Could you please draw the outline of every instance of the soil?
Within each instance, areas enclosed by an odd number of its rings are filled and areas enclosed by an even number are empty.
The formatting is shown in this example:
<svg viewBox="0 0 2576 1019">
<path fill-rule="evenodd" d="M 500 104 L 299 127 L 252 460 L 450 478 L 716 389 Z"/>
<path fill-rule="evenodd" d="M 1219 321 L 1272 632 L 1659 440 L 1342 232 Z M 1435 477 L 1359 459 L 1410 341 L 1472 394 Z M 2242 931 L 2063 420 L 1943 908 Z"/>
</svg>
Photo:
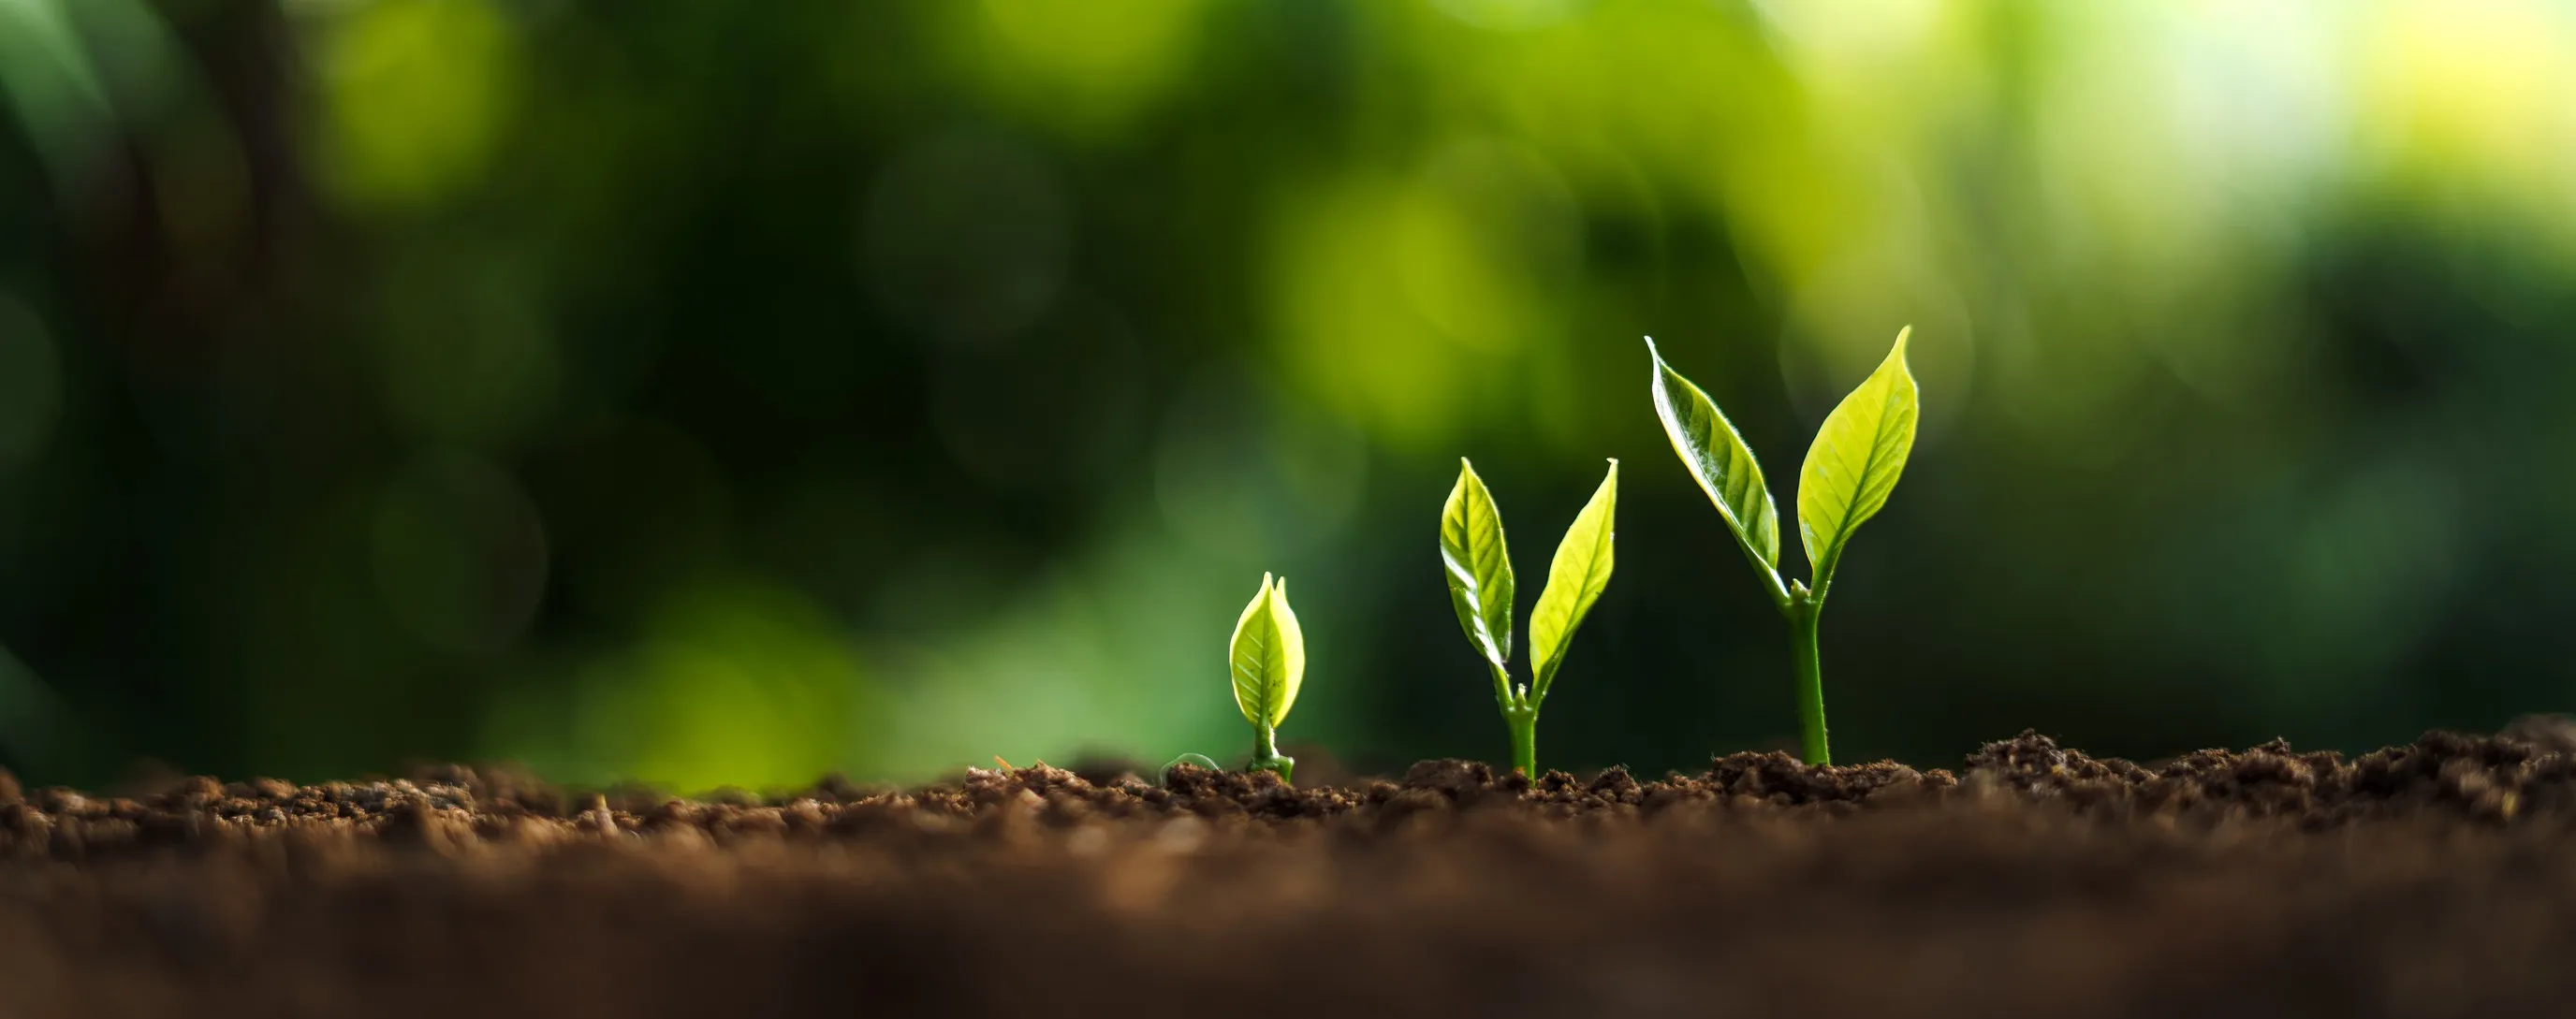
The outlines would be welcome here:
<svg viewBox="0 0 2576 1019">
<path fill-rule="evenodd" d="M 1880 764 L 1810 769 L 1781 754 L 1725 756 L 1700 775 L 1499 776 L 1477 762 L 1424 761 L 1399 780 L 1289 789 L 1271 777 L 1177 769 L 1161 787 L 1112 766 L 971 770 L 957 781 L 909 791 L 826 783 L 787 795 L 676 800 L 642 790 L 572 793 L 505 772 L 438 766 L 404 780 L 311 786 L 190 779 L 154 794 L 112 799 L 0 782 L 0 1016 L 1177 1016 L 1234 1018 L 1372 1016 L 2461 1016 L 2561 1014 L 2576 982 L 2576 726 L 2541 719 L 2490 737 L 2440 734 L 2352 759 L 2273 746 L 2197 753 L 2152 766 L 2088 757 L 2033 734 L 1986 746 L 1953 771 Z"/>
</svg>

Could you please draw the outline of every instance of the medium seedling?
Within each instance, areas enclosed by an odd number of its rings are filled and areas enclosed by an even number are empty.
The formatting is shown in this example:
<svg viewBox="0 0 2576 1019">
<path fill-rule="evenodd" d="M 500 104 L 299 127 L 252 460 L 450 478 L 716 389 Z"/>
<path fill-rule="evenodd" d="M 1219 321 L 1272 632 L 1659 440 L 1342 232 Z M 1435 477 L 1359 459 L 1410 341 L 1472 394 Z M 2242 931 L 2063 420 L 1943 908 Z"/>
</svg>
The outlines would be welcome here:
<svg viewBox="0 0 2576 1019">
<path fill-rule="evenodd" d="M 1817 640 L 1818 620 L 1844 549 L 1857 528 L 1884 507 L 1910 455 L 1918 417 L 1917 386 L 1905 360 L 1909 327 L 1901 332 L 1885 361 L 1830 413 L 1807 453 L 1797 492 L 1800 537 L 1812 565 L 1813 586 L 1780 578 L 1777 512 L 1753 453 L 1716 405 L 1661 358 L 1650 336 L 1646 341 L 1655 365 L 1651 396 L 1675 451 L 1716 506 L 1789 625 L 1794 653 L 1803 756 L 1809 764 L 1830 764 Z"/>
<path fill-rule="evenodd" d="M 1464 634 L 1489 665 L 1496 701 L 1511 736 L 1514 769 L 1536 777 L 1535 730 L 1540 708 L 1562 662 L 1571 637 L 1607 584 L 1614 566 L 1613 539 L 1618 464 L 1612 459 L 1606 478 L 1566 532 L 1551 564 L 1549 578 L 1532 614 L 1533 681 L 1515 686 L 1507 667 L 1513 644 L 1514 580 L 1499 510 L 1470 463 L 1462 457 L 1460 475 L 1445 505 L 1440 530 L 1441 552 L 1451 598 Z"/>
<path fill-rule="evenodd" d="M 1284 577 L 1275 581 L 1266 573 L 1260 589 L 1241 614 L 1230 642 L 1230 670 L 1234 696 L 1240 711 L 1254 729 L 1254 751 L 1246 770 L 1272 770 L 1285 782 L 1292 778 L 1294 759 L 1276 751 L 1275 731 L 1287 716 L 1298 692 L 1305 667 L 1305 652 L 1301 629 L 1286 596 Z"/>
</svg>

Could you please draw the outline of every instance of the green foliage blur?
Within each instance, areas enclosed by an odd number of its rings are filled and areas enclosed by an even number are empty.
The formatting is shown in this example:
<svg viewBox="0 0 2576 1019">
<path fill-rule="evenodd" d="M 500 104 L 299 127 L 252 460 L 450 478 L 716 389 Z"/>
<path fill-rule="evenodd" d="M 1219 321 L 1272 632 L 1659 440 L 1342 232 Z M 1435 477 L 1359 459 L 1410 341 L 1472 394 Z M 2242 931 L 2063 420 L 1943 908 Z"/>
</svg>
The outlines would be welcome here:
<svg viewBox="0 0 2576 1019">
<path fill-rule="evenodd" d="M 1001 0 L 10 0 L 0 10 L 0 758 L 37 781 L 100 782 L 144 759 L 232 776 L 340 777 L 424 759 L 517 759 L 562 779 L 769 786 L 830 772 L 905 781 L 992 759 L 1246 754 L 1220 644 L 1262 572 L 1296 577 L 1312 663 L 1289 749 L 1375 770 L 1427 756 L 1504 757 L 1481 665 L 1456 651 L 1435 529 L 1457 457 L 1473 455 L 1516 521 L 1571 519 L 1607 456 L 1624 462 L 1619 568 L 1549 706 L 1541 753 L 1551 764 L 1691 767 L 1713 752 L 1794 746 L 1789 647 L 1720 520 L 1668 450 L 1649 403 L 1645 333 L 1728 410 L 1774 478 L 1794 478 L 1806 436 L 1909 322 L 1925 411 L 1904 488 L 1858 539 L 1823 637 L 1838 757 L 1938 764 L 2030 726 L 2100 752 L 2147 756 L 2272 738 L 2352 749 L 2569 705 L 2576 683 L 2576 336 L 2576 15 L 2546 0 L 2353 1 Z"/>
</svg>

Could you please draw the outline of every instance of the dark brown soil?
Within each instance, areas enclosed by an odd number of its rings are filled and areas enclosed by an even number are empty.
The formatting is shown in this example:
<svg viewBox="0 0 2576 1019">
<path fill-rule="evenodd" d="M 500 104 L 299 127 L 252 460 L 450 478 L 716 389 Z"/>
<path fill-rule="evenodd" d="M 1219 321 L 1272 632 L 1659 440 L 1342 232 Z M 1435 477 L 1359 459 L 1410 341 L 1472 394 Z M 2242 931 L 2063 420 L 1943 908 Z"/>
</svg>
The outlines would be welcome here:
<svg viewBox="0 0 2576 1019">
<path fill-rule="evenodd" d="M 1165 788 L 1092 769 L 971 771 L 959 782 L 906 792 L 826 784 L 794 795 L 681 802 L 634 791 L 579 796 L 520 779 L 448 766 L 401 781 L 300 787 L 193 779 L 160 794 L 116 800 L 0 782 L 0 1016 L 1163 1016 L 1228 1019 L 1394 1016 L 2540 1016 L 2576 1009 L 2576 741 L 2565 724 L 2540 722 L 2489 738 L 2442 734 L 2351 760 L 2272 747 L 2194 754 L 2152 768 L 2070 752 L 2035 734 L 1985 747 L 1955 772 L 1881 764 L 1810 770 L 1779 754 L 1722 757 L 1702 776 L 1497 777 L 1481 763 L 1423 762 L 1400 781 L 1293 790 L 1261 777 L 1179 770 Z"/>
</svg>

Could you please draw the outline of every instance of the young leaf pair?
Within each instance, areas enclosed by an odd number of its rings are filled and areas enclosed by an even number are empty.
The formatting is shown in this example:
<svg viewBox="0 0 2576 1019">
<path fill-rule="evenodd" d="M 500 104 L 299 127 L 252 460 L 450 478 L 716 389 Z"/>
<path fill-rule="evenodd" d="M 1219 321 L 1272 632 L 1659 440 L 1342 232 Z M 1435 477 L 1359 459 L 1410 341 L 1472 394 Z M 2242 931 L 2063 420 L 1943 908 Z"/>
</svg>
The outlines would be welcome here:
<svg viewBox="0 0 2576 1019">
<path fill-rule="evenodd" d="M 1533 670 L 1530 684 L 1514 684 L 1507 668 L 1512 649 L 1515 584 L 1499 509 L 1472 464 L 1462 458 L 1462 471 L 1445 505 L 1440 528 L 1441 554 L 1454 607 L 1464 634 L 1490 667 L 1496 701 L 1511 735 L 1514 769 L 1536 778 L 1535 729 L 1540 709 L 1576 629 L 1605 588 L 1614 566 L 1613 542 L 1618 463 L 1612 459 L 1606 478 L 1566 532 L 1552 561 L 1549 578 L 1531 615 Z"/>
<path fill-rule="evenodd" d="M 1285 579 L 1265 573 L 1261 586 L 1241 614 L 1230 641 L 1229 662 L 1234 697 L 1240 712 L 1253 728 L 1255 749 L 1246 770 L 1272 770 L 1285 782 L 1292 778 L 1294 759 L 1276 751 L 1276 728 L 1285 721 L 1299 691 L 1306 662 L 1302 630 L 1285 592 Z M 1197 764 L 1208 760 L 1197 755 L 1184 755 L 1182 760 Z"/>
<path fill-rule="evenodd" d="M 1830 764 L 1817 641 L 1818 620 L 1843 552 L 1855 531 L 1885 505 L 1907 462 L 1916 432 L 1919 393 L 1905 358 L 1910 328 L 1901 331 L 1885 361 L 1831 412 L 1811 445 L 1801 472 L 1797 500 L 1800 537 L 1812 566 L 1813 586 L 1780 578 L 1777 512 L 1752 451 L 1708 396 L 1664 362 L 1650 337 L 1646 340 L 1653 363 L 1652 398 L 1675 452 L 1714 503 L 1791 628 L 1803 753 L 1808 764 Z"/>
</svg>

